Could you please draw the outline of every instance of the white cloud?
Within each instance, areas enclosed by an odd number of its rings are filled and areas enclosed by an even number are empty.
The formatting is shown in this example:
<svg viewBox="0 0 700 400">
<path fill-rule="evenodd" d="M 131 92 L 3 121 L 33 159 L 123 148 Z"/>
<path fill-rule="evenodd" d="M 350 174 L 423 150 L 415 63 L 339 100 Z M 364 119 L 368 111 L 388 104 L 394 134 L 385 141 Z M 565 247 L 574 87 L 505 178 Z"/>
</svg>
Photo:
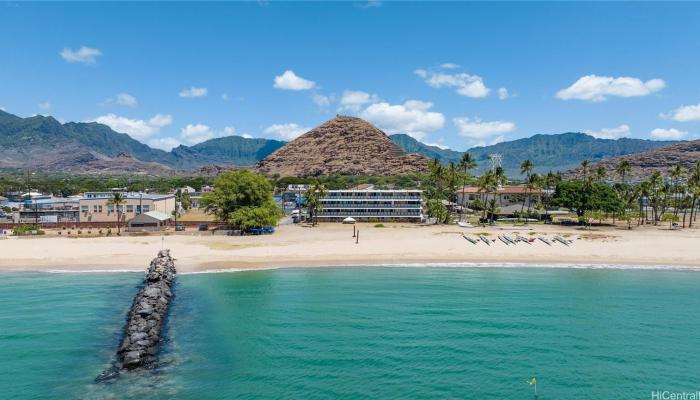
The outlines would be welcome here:
<svg viewBox="0 0 700 400">
<path fill-rule="evenodd" d="M 235 128 L 230 126 L 226 127 L 222 130 L 212 130 L 209 126 L 202 124 L 189 124 L 181 129 L 180 139 L 185 143 L 189 145 L 193 145 L 199 143 L 212 139 L 217 138 L 234 135 L 235 133 Z"/>
<path fill-rule="evenodd" d="M 503 87 L 502 87 L 498 89 L 498 95 L 499 99 L 504 100 L 510 97 L 510 95 L 507 89 Z"/>
<path fill-rule="evenodd" d="M 631 77 L 612 77 L 592 75 L 588 75 L 580 78 L 572 85 L 557 92 L 556 97 L 565 100 L 575 99 L 596 102 L 603 101 L 612 96 L 621 97 L 632 97 L 645 96 L 658 91 L 665 87 L 665 82 L 660 79 L 652 79 L 645 82 L 637 78 Z"/>
<path fill-rule="evenodd" d="M 155 138 L 148 141 L 148 145 L 151 147 L 161 149 L 167 151 L 169 151 L 183 143 L 181 143 L 177 138 L 169 137 L 163 138 Z"/>
<path fill-rule="evenodd" d="M 473 98 L 479 98 L 486 97 L 490 91 L 486 86 L 480 76 L 463 73 L 449 73 L 438 71 L 431 71 L 423 69 L 418 69 L 413 72 L 421 78 L 430 86 L 436 88 L 440 88 L 444 87 L 455 88 L 457 93 L 460 95 Z"/>
<path fill-rule="evenodd" d="M 674 128 L 668 129 L 660 128 L 656 128 L 651 131 L 650 136 L 655 139 L 670 140 L 678 140 L 683 138 L 688 135 L 688 132 L 678 130 Z"/>
<path fill-rule="evenodd" d="M 438 112 L 429 111 L 433 105 L 432 103 L 415 100 L 410 100 L 401 105 L 394 105 L 384 102 L 375 103 L 370 105 L 359 114 L 359 116 L 373 123 L 390 134 L 397 133 L 405 133 L 419 140 L 424 139 L 429 132 L 442 128 L 445 120 L 444 115 Z"/>
<path fill-rule="evenodd" d="M 40 103 L 39 102 L 38 106 L 41 110 L 46 111 L 50 110 L 52 107 L 52 105 L 49 101 L 45 101 Z"/>
<path fill-rule="evenodd" d="M 109 106 L 115 104 L 130 107 L 137 107 L 138 103 L 137 99 L 133 96 L 129 94 L 125 93 L 119 93 L 112 98 L 108 98 L 98 105 L 105 106 Z"/>
<path fill-rule="evenodd" d="M 630 136 L 631 132 L 630 127 L 624 124 L 614 128 L 602 128 L 600 131 L 586 130 L 584 132 L 596 138 L 603 139 L 617 139 Z"/>
<path fill-rule="evenodd" d="M 457 64 L 453 63 L 444 63 L 440 65 L 441 68 L 446 69 L 456 69 L 461 67 Z"/>
<path fill-rule="evenodd" d="M 244 133 L 240 135 L 242 137 L 248 139 L 253 139 L 253 136 L 251 134 L 247 133 Z"/>
<path fill-rule="evenodd" d="M 99 49 L 91 48 L 85 46 L 81 46 L 78 50 L 73 50 L 69 48 L 64 48 L 60 53 L 61 57 L 67 62 L 70 63 L 77 62 L 87 64 L 94 64 L 97 57 L 102 55 L 102 53 Z"/>
<path fill-rule="evenodd" d="M 478 145 L 482 146 L 488 144 L 494 144 L 503 141 L 505 138 L 504 134 L 514 131 L 516 126 L 513 122 L 501 121 L 481 121 L 478 117 L 473 119 L 467 117 L 459 117 L 452 120 L 460 135 L 468 139 L 471 145 Z"/>
<path fill-rule="evenodd" d="M 340 106 L 339 111 L 345 111 L 358 112 L 366 105 L 379 102 L 380 100 L 378 96 L 374 94 L 370 94 L 362 91 L 345 90 L 340 100 Z"/>
<path fill-rule="evenodd" d="M 276 76 L 275 75 L 273 87 L 278 89 L 287 90 L 292 90 L 296 91 L 313 89 L 316 85 L 315 82 L 308 80 L 302 78 L 298 76 L 291 70 L 286 70 L 282 75 Z"/>
<path fill-rule="evenodd" d="M 274 124 L 265 129 L 264 133 L 274 135 L 281 138 L 285 140 L 292 140 L 305 133 L 311 129 L 311 128 L 301 126 L 295 123 L 288 123 L 284 124 Z"/>
<path fill-rule="evenodd" d="M 322 108 L 326 108 L 330 106 L 333 101 L 333 97 L 332 95 L 328 96 L 316 93 L 312 94 L 312 99 L 316 105 Z"/>
<path fill-rule="evenodd" d="M 673 120 L 681 122 L 696 121 L 700 121 L 700 104 L 695 105 L 683 106 L 676 109 L 672 112 L 670 116 Z M 669 117 L 665 115 L 661 116 Z"/>
<path fill-rule="evenodd" d="M 157 114 L 148 120 L 132 119 L 110 113 L 96 118 L 92 121 L 100 123 L 108 126 L 117 132 L 125 133 L 137 140 L 142 141 L 151 137 L 159 132 L 161 128 L 172 124 L 172 115 Z"/>
<path fill-rule="evenodd" d="M 193 98 L 206 96 L 208 93 L 208 89 L 206 88 L 196 87 L 192 86 L 191 88 L 187 89 L 183 89 L 183 90 L 179 92 L 179 96 L 185 98 Z"/>
</svg>

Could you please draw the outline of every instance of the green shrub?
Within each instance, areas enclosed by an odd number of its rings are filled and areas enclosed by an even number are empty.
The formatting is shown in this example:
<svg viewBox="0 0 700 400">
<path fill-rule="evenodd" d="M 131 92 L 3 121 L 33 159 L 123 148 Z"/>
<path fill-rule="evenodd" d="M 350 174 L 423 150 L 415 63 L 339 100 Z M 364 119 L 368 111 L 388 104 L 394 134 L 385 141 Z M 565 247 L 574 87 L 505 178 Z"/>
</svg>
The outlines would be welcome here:
<svg viewBox="0 0 700 400">
<path fill-rule="evenodd" d="M 35 225 L 17 225 L 13 230 L 13 235 L 18 236 L 32 235 L 34 231 L 36 235 L 41 235 L 45 234 L 45 232 Z"/>
<path fill-rule="evenodd" d="M 380 223 L 378 223 L 373 226 L 376 228 L 381 228 L 385 227 L 384 224 Z"/>
</svg>

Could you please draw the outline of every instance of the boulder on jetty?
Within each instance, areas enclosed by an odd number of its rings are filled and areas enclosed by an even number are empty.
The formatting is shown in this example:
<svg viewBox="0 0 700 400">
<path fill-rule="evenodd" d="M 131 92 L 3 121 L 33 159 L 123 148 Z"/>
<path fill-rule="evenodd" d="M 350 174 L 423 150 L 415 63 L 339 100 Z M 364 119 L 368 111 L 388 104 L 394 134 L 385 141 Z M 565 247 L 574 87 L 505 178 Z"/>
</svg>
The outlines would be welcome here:
<svg viewBox="0 0 700 400">
<path fill-rule="evenodd" d="M 123 340 L 117 354 L 119 367 L 123 369 L 130 369 L 153 366 L 156 361 L 161 339 L 161 333 L 167 314 L 172 294 L 171 290 L 176 272 L 173 258 L 170 255 L 169 250 L 162 250 L 151 262 L 144 281 L 145 285 L 135 297 L 130 311 L 128 321 Z"/>
</svg>

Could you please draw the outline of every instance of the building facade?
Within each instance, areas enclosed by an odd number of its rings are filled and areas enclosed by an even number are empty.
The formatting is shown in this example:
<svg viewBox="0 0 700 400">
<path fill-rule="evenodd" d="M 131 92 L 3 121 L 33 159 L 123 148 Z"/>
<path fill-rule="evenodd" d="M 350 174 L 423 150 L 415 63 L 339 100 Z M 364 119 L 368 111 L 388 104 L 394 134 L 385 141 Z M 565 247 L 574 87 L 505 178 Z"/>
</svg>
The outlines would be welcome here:
<svg viewBox="0 0 700 400">
<path fill-rule="evenodd" d="M 525 186 L 503 186 L 498 189 L 495 194 L 496 204 L 499 207 L 506 207 L 516 205 L 522 205 L 525 200 L 525 208 L 529 207 L 527 204 L 528 194 L 530 199 L 530 208 L 535 207 L 541 200 L 543 192 L 540 190 L 535 190 L 529 191 Z M 457 190 L 457 205 L 465 204 L 465 207 L 470 207 L 471 203 L 477 200 L 484 201 L 486 194 L 485 192 L 480 192 L 478 187 L 472 186 L 468 186 L 461 189 Z M 488 198 L 489 201 L 494 198 L 494 193 L 489 193 Z"/>
<path fill-rule="evenodd" d="M 390 221 L 419 222 L 423 221 L 422 206 L 422 190 L 383 190 L 367 189 L 365 190 L 329 190 L 327 195 L 321 201 L 323 208 L 319 211 L 317 216 L 319 221 L 334 221 L 339 222 L 346 218 L 351 217 L 359 222 L 363 221 L 368 222 L 379 221 L 392 222 Z"/>
<path fill-rule="evenodd" d="M 21 208 L 17 211 L 13 213 L 13 222 L 18 223 L 56 223 L 79 222 L 79 198 L 74 197 L 64 198 L 58 198 L 48 195 L 40 195 L 24 200 L 21 204 Z"/>
<path fill-rule="evenodd" d="M 144 193 L 124 192 L 125 203 L 120 206 L 122 214 L 120 219 L 124 222 L 128 221 L 138 215 L 152 211 L 158 211 L 167 215 L 171 215 L 175 209 L 176 203 L 175 194 L 156 194 Z M 113 192 L 87 192 L 79 199 L 80 213 L 80 222 L 111 222 L 116 221 L 116 207 L 108 204 L 113 197 Z"/>
</svg>

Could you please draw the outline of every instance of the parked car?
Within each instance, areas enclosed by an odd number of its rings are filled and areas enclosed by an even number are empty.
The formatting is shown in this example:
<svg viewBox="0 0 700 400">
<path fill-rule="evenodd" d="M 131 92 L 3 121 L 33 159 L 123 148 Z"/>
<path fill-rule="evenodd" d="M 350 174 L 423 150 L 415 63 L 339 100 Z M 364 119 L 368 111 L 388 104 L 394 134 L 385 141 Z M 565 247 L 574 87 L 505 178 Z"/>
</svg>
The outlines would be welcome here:
<svg viewBox="0 0 700 400">
<path fill-rule="evenodd" d="M 254 228 L 250 228 L 244 231 L 244 234 L 253 235 L 257 235 L 270 234 L 274 233 L 274 227 L 268 226 L 269 227 Z"/>
<path fill-rule="evenodd" d="M 183 224 L 176 224 L 175 229 L 177 231 L 185 231 L 185 225 Z"/>
<path fill-rule="evenodd" d="M 208 224 L 201 224 L 198 226 L 198 230 L 201 231 L 208 231 L 209 227 Z"/>
</svg>

